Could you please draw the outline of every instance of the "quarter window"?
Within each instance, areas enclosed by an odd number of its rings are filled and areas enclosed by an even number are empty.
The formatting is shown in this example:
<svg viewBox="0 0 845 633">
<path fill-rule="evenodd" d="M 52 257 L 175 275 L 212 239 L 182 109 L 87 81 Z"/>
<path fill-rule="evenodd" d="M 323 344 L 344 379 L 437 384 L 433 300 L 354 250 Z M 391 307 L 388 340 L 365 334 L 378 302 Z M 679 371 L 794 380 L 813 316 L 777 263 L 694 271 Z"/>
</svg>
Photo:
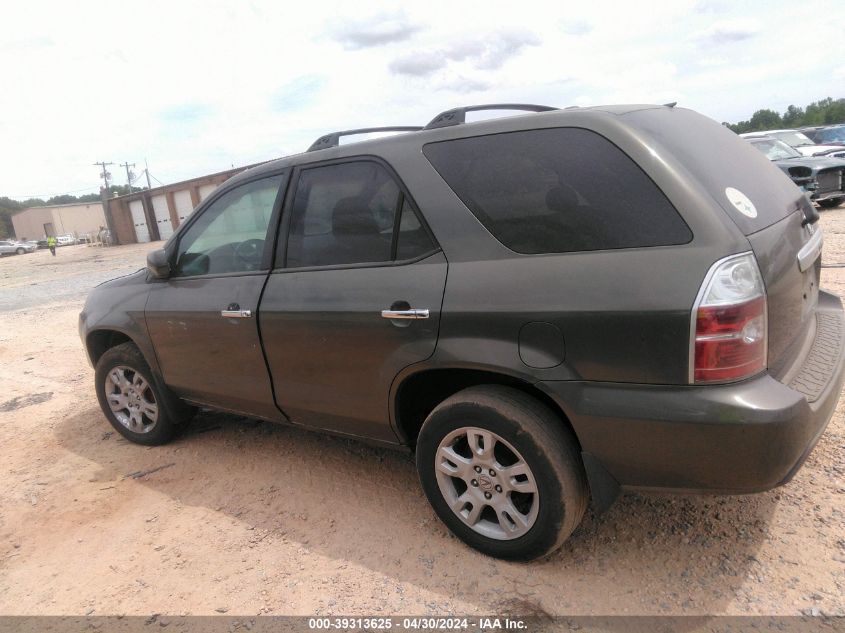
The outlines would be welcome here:
<svg viewBox="0 0 845 633">
<path fill-rule="evenodd" d="M 396 259 L 401 260 L 417 258 L 435 249 L 434 243 L 407 200 L 403 200 L 398 234 Z"/>
<path fill-rule="evenodd" d="M 211 204 L 186 231 L 179 241 L 175 276 L 189 276 L 253 271 L 260 269 L 265 248 L 268 228 L 277 196 L 284 174 L 244 184 L 228 192 Z"/>
<path fill-rule="evenodd" d="M 557 128 L 497 134 L 432 143 L 424 147 L 425 156 L 480 222 L 505 246 L 519 253 L 532 254 L 682 244 L 691 240 L 693 234 L 662 192 L 628 156 L 602 136 L 581 128 Z"/>
</svg>

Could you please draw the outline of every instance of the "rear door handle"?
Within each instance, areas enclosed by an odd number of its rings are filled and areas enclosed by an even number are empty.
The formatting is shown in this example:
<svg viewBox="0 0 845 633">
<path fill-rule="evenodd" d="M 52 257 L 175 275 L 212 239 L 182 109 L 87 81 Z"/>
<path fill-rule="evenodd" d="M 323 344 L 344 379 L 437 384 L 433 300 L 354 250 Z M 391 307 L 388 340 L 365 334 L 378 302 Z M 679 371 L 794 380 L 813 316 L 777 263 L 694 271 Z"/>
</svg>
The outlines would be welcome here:
<svg viewBox="0 0 845 633">
<path fill-rule="evenodd" d="M 814 235 L 806 242 L 797 255 L 799 269 L 802 273 L 808 270 L 816 261 L 821 254 L 823 242 L 823 233 L 821 229 L 816 229 Z"/>
<path fill-rule="evenodd" d="M 224 318 L 252 318 L 252 311 L 248 309 L 242 310 L 237 303 L 230 304 L 226 309 L 221 311 L 221 316 Z"/>
<path fill-rule="evenodd" d="M 406 310 L 382 310 L 380 315 L 384 318 L 389 319 L 425 319 L 429 318 L 430 313 L 429 309 L 408 309 Z"/>
</svg>

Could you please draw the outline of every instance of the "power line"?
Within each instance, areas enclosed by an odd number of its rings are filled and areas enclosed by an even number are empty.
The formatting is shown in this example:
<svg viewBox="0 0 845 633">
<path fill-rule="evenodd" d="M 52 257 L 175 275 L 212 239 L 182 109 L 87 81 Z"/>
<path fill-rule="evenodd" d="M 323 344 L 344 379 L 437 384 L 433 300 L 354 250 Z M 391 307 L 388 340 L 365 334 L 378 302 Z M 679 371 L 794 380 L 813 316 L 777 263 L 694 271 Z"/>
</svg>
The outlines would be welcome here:
<svg viewBox="0 0 845 633">
<path fill-rule="evenodd" d="M 150 177 L 161 185 L 162 185 L 166 184 L 164 183 L 154 176 L 147 171 L 148 176 Z"/>
<path fill-rule="evenodd" d="M 44 194 L 20 195 L 15 195 L 5 196 L 11 199 L 18 199 L 22 200 L 39 198 L 43 199 L 78 193 L 87 191 L 98 190 L 100 186 L 94 186 L 92 187 L 88 187 L 81 189 L 58 193 Z"/>
<path fill-rule="evenodd" d="M 99 186 L 91 186 L 83 188 L 58 193 L 40 194 L 6 195 L 5 197 L 12 200 L 23 201 L 30 199 L 47 199 L 61 196 L 93 191 L 97 191 L 102 188 Z M 140 176 L 128 172 L 128 167 L 137 167 L 134 163 L 130 164 L 127 162 L 118 165 L 127 169 L 127 183 L 130 187 L 130 193 L 133 189 L 132 182 L 137 181 Z M 148 169 L 144 169 L 142 173 L 146 176 L 148 189 L 152 188 L 150 179 L 154 180 L 161 185 L 166 184 L 151 174 Z M 111 173 L 106 171 L 106 167 L 115 163 L 102 161 L 93 164 L 103 169 L 99 177 L 103 178 L 103 172 L 107 173 L 109 181 L 112 177 Z"/>
<path fill-rule="evenodd" d="M 148 166 L 147 160 L 145 157 L 145 167 L 144 172 L 147 181 L 148 189 L 152 189 L 152 187 L 150 179 L 156 180 L 160 185 L 164 185 L 164 183 L 150 173 Z"/>
</svg>

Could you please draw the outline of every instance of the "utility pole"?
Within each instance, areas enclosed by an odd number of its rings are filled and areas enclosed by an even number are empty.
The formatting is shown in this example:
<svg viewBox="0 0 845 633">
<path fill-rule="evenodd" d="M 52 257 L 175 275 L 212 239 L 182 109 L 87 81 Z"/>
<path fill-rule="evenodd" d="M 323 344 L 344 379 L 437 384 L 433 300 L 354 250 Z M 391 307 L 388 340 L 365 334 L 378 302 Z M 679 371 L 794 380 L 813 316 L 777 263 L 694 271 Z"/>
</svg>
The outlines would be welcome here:
<svg viewBox="0 0 845 633">
<path fill-rule="evenodd" d="M 108 192 L 109 186 L 109 179 L 111 175 L 107 170 L 107 166 L 114 164 L 111 162 L 107 162 L 103 161 L 101 162 L 95 162 L 94 165 L 102 167 L 102 171 L 100 175 L 104 181 L 104 187 Z"/>
<path fill-rule="evenodd" d="M 110 196 L 109 183 L 109 179 L 111 175 L 107 170 L 107 166 L 112 165 L 112 162 L 101 161 L 93 164 L 101 167 L 102 171 L 100 175 L 103 179 L 104 185 L 100 192 L 104 215 L 110 236 L 109 243 L 115 243 L 116 237 L 115 229 L 111 212 L 109 196 Z"/>
<path fill-rule="evenodd" d="M 152 189 L 151 184 L 147 161 L 145 157 L 145 172 L 148 189 Z"/>
<path fill-rule="evenodd" d="M 133 181 L 132 175 L 130 171 L 130 167 L 135 167 L 135 164 L 129 164 L 128 161 L 119 165 L 125 168 L 126 172 L 127 180 L 127 184 L 129 189 L 129 193 L 132 194 L 132 179 Z"/>
</svg>

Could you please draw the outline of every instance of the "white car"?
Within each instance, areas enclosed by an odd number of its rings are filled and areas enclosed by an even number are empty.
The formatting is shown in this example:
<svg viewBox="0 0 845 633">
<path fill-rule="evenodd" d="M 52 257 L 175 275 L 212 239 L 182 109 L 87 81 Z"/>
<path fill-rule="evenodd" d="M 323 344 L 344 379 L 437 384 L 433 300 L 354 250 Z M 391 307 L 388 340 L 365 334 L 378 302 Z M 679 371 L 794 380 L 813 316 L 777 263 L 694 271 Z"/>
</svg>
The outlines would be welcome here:
<svg viewBox="0 0 845 633">
<path fill-rule="evenodd" d="M 16 241 L 4 240 L 0 242 L 0 255 L 15 254 L 22 254 L 34 252 L 38 246 L 36 245 Z"/>
<path fill-rule="evenodd" d="M 792 147 L 806 157 L 821 156 L 833 158 L 845 159 L 845 146 L 841 145 L 835 145 L 817 144 L 805 134 L 799 130 L 791 129 L 783 129 L 761 132 L 752 132 L 739 135 L 744 138 L 774 137 Z"/>
<path fill-rule="evenodd" d="M 67 235 L 62 235 L 55 238 L 58 246 L 74 245 L 78 243 L 77 239 L 74 235 L 70 234 L 65 234 Z"/>
</svg>

